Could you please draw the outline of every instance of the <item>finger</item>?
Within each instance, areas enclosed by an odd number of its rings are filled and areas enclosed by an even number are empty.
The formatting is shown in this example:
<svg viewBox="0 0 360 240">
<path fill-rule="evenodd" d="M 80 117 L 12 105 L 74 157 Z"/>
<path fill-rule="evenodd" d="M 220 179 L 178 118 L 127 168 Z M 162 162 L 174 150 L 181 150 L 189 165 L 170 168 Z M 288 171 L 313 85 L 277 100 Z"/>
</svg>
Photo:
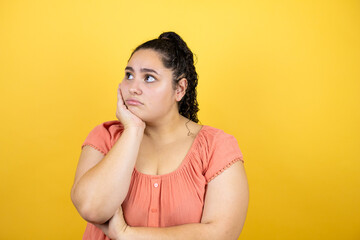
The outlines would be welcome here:
<svg viewBox="0 0 360 240">
<path fill-rule="evenodd" d="M 118 86 L 117 97 L 119 101 L 120 98 L 120 82 Z"/>
<path fill-rule="evenodd" d="M 121 104 L 127 109 L 128 109 L 127 104 L 126 106 L 125 101 L 122 94 L 121 88 L 119 86 L 119 92 L 120 96 L 119 96 Z"/>
<path fill-rule="evenodd" d="M 121 91 L 120 87 L 120 83 L 119 85 L 117 95 L 118 101 L 122 107 L 122 105 L 125 105 L 124 102 Z"/>
<path fill-rule="evenodd" d="M 121 90 L 120 88 L 120 96 L 123 103 L 125 103 Z"/>
</svg>

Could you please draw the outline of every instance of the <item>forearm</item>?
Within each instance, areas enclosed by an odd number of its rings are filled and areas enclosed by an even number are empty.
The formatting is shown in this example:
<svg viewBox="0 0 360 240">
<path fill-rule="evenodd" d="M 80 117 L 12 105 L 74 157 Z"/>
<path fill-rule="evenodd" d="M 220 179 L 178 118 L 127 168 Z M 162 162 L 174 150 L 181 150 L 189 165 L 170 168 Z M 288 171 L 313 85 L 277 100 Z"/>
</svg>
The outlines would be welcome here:
<svg viewBox="0 0 360 240">
<path fill-rule="evenodd" d="M 132 227 L 128 226 L 124 234 L 124 237 L 120 238 L 120 240 L 182 240 L 184 239 L 189 240 L 216 240 L 221 238 L 218 232 L 215 227 L 211 223 L 207 224 L 203 223 L 190 223 L 192 224 L 187 224 L 169 227 L 158 228 L 152 227 Z"/>
<path fill-rule="evenodd" d="M 143 135 L 143 129 L 129 128 L 131 129 L 125 129 L 118 140 L 103 159 L 95 166 L 86 173 L 81 178 L 74 188 L 73 197 L 75 206 L 76 206 L 80 213 L 87 221 L 95 223 L 102 223 L 111 218 L 116 210 L 123 202 L 128 192 L 132 174 L 136 161 L 140 145 Z"/>
</svg>

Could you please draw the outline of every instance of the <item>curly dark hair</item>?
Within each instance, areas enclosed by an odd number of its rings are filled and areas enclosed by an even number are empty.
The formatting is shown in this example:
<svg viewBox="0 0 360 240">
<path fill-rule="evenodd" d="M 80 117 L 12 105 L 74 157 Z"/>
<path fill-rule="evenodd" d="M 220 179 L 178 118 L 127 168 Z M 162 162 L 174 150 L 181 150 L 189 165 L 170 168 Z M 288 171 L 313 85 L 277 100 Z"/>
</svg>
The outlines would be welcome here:
<svg viewBox="0 0 360 240">
<path fill-rule="evenodd" d="M 199 109 L 197 99 L 197 93 L 196 89 L 198 82 L 198 75 L 194 65 L 193 54 L 181 37 L 174 32 L 164 32 L 156 39 L 150 40 L 138 46 L 131 54 L 129 60 L 135 52 L 141 49 L 151 49 L 156 51 L 160 54 L 163 65 L 167 68 L 173 70 L 173 89 L 175 90 L 178 83 L 181 78 L 186 78 L 188 84 L 185 95 L 183 97 L 178 103 L 179 113 L 183 116 L 197 123 L 199 122 L 197 115 Z"/>
</svg>

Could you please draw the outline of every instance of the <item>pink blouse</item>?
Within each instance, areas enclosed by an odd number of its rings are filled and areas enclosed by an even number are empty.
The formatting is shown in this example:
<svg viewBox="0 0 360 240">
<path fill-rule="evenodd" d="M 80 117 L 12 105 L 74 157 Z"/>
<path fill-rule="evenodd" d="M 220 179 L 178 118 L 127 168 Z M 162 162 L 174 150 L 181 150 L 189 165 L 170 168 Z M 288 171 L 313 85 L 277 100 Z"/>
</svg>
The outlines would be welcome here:
<svg viewBox="0 0 360 240">
<path fill-rule="evenodd" d="M 214 178 L 235 162 L 240 160 L 244 162 L 243 157 L 235 137 L 221 130 L 210 126 L 204 125 L 196 136 L 192 145 L 179 167 L 174 171 L 167 174 L 159 175 L 150 175 L 139 172 L 134 168 L 128 193 L 122 205 L 125 220 L 128 225 L 135 227 L 139 226 L 144 227 L 166 227 L 191 223 L 200 223 L 204 204 L 207 184 Z M 123 125 L 117 120 L 105 122 L 94 127 L 85 140 L 81 147 L 89 145 L 106 155 L 121 135 L 124 129 Z M 87 223 L 83 239 L 90 240 L 110 240 L 101 230 L 91 223 Z"/>
</svg>

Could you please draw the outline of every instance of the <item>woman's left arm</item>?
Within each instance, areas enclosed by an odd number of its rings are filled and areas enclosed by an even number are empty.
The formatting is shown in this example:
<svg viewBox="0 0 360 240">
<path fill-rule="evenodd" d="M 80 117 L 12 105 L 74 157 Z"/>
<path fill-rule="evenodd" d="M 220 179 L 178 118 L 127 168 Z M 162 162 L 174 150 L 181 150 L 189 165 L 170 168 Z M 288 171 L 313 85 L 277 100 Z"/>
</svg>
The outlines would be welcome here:
<svg viewBox="0 0 360 240">
<path fill-rule="evenodd" d="M 194 223 L 168 227 L 154 228 L 156 227 L 131 227 L 126 225 L 123 216 L 122 211 L 115 214 L 111 221 L 117 222 L 107 229 L 115 235 L 114 239 L 125 240 L 141 240 L 145 239 L 150 240 L 175 240 L 179 239 L 196 240 L 208 239 L 221 240 L 237 240 L 244 226 L 249 200 L 249 191 L 248 184 L 243 162 L 238 161 L 225 170 L 208 183 L 206 193 L 203 213 L 201 223 Z"/>
</svg>

